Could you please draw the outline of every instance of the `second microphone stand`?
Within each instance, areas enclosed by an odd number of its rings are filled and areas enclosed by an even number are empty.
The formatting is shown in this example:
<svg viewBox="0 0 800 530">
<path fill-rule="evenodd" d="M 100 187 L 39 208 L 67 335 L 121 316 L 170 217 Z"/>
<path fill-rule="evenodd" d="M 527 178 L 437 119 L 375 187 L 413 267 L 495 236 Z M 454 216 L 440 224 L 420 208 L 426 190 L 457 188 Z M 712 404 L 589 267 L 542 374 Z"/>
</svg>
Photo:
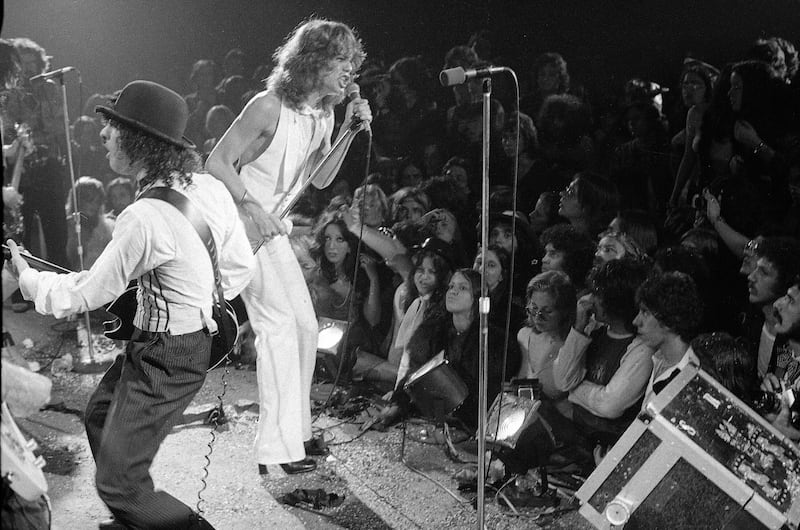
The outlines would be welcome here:
<svg viewBox="0 0 800 530">
<path fill-rule="evenodd" d="M 66 144 L 67 160 L 69 170 L 71 186 L 71 201 L 73 206 L 71 215 L 73 219 L 74 229 L 76 237 L 77 251 L 80 271 L 84 270 L 84 262 L 83 247 L 81 237 L 81 221 L 79 207 L 77 199 L 76 181 L 74 171 L 71 139 L 66 86 L 64 82 L 64 72 L 58 75 L 61 89 Z M 93 339 L 91 328 L 91 321 L 88 309 L 84 314 L 84 324 L 86 328 L 86 339 L 90 362 L 94 362 Z M 80 343 L 80 336 L 77 341 Z"/>
<path fill-rule="evenodd" d="M 479 366 L 478 423 L 477 442 L 478 446 L 477 521 L 477 529 L 484 529 L 485 513 L 485 442 L 488 375 L 487 371 L 488 355 L 488 317 L 490 309 L 490 303 L 486 273 L 489 221 L 489 168 L 491 108 L 491 79 L 487 77 L 482 82 L 482 180 L 481 203 L 481 284 L 479 306 Z"/>
</svg>

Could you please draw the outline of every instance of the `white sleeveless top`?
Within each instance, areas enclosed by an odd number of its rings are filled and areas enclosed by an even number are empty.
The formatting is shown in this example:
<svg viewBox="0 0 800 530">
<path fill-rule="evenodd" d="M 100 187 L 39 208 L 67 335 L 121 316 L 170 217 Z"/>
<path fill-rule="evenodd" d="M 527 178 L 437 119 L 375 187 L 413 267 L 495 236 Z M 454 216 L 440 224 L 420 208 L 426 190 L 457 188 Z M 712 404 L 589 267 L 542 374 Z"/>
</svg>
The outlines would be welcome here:
<svg viewBox="0 0 800 530">
<path fill-rule="evenodd" d="M 313 169 L 309 163 L 309 158 L 322 144 L 324 153 L 330 149 L 330 138 L 334 121 L 332 112 L 326 116 L 322 110 L 303 109 L 299 111 L 290 108 L 282 100 L 279 120 L 272 141 L 260 156 L 240 169 L 240 175 L 250 195 L 256 199 L 267 212 L 278 213 L 295 197 Z"/>
</svg>

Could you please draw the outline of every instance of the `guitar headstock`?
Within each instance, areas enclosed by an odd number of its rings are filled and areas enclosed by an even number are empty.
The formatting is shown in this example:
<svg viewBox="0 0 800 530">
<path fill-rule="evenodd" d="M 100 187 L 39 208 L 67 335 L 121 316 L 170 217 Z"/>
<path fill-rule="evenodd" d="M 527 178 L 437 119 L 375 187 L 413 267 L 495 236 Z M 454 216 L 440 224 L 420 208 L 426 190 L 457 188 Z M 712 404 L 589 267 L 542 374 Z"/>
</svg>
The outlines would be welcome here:
<svg viewBox="0 0 800 530">
<path fill-rule="evenodd" d="M 35 146 L 32 141 L 32 131 L 30 126 L 25 122 L 15 124 L 16 139 L 17 143 L 25 148 L 25 154 L 29 155 L 35 150 Z"/>
</svg>

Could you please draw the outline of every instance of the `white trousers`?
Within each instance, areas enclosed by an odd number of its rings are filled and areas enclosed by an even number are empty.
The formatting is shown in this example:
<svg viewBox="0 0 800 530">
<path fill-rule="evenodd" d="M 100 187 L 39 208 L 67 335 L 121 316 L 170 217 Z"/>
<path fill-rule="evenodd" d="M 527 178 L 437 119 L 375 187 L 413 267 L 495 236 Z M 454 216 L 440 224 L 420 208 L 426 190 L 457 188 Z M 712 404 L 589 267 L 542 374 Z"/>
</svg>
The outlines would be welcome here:
<svg viewBox="0 0 800 530">
<path fill-rule="evenodd" d="M 263 245 L 256 255 L 257 266 L 255 275 L 242 295 L 255 336 L 260 409 L 258 428 L 255 440 L 256 462 L 266 465 L 293 462 L 306 457 L 302 441 L 311 439 L 310 391 L 316 358 L 318 327 L 311 299 L 299 265 L 286 235 L 280 236 Z"/>
</svg>

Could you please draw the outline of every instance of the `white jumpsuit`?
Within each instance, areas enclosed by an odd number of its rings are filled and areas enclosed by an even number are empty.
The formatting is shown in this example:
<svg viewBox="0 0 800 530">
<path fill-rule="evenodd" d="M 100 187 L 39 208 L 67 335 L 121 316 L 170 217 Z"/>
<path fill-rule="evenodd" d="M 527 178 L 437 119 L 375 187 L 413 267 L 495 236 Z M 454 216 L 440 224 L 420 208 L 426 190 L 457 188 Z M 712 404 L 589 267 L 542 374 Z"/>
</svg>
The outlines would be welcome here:
<svg viewBox="0 0 800 530">
<path fill-rule="evenodd" d="M 261 246 L 256 255 L 256 271 L 253 279 L 242 295 L 255 336 L 260 406 L 260 414 L 255 446 L 257 463 L 264 465 L 293 462 L 306 457 L 302 441 L 311 439 L 310 389 L 316 358 L 318 326 L 311 299 L 300 267 L 286 236 L 278 236 Z M 299 112 L 282 103 L 279 121 L 272 142 L 259 157 L 241 168 L 240 175 L 250 195 L 256 199 L 267 212 L 278 214 L 297 193 L 312 169 L 309 157 L 322 146 L 323 153 L 330 149 L 330 137 L 333 127 L 333 115 L 313 111 Z"/>
</svg>

